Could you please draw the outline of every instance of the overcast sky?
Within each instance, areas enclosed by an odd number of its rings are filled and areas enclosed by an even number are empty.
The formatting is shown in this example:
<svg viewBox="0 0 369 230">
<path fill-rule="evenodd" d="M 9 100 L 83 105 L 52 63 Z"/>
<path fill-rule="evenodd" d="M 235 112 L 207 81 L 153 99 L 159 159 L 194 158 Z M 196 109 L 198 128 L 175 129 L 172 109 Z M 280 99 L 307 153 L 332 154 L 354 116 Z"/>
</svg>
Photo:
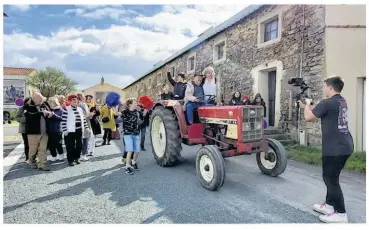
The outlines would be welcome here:
<svg viewBox="0 0 369 230">
<path fill-rule="evenodd" d="M 10 17 L 4 19 L 4 65 L 14 67 L 27 67 L 39 69 L 50 66 L 62 69 L 72 78 L 78 82 L 78 88 L 83 89 L 99 83 L 102 75 L 107 83 L 123 87 L 149 70 L 154 65 L 195 40 L 200 33 L 212 26 L 216 26 L 243 9 L 244 5 L 105 5 L 4 5 L 4 10 Z"/>
</svg>

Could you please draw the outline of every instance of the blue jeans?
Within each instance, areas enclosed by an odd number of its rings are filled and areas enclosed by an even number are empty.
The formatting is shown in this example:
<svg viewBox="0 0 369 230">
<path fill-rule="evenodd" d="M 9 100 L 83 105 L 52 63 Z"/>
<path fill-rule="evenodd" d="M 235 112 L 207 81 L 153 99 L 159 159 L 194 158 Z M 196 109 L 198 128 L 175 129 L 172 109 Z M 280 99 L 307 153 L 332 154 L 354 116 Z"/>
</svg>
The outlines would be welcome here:
<svg viewBox="0 0 369 230">
<path fill-rule="evenodd" d="M 140 152 L 140 136 L 138 135 L 124 135 L 124 142 L 125 152 Z"/>
<path fill-rule="evenodd" d="M 206 106 L 206 103 L 202 102 L 188 102 L 186 105 L 186 109 L 187 119 L 190 124 L 194 123 L 193 122 L 193 114 L 194 110 L 195 110 L 202 106 Z"/>
</svg>

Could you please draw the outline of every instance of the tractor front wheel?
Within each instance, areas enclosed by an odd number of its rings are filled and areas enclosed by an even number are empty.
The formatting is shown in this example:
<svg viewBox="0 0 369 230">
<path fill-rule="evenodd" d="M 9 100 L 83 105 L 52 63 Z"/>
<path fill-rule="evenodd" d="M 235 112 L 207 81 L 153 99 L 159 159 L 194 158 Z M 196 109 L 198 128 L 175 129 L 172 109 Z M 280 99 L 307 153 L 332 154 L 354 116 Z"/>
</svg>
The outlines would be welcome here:
<svg viewBox="0 0 369 230">
<path fill-rule="evenodd" d="M 211 191 L 218 190 L 223 185 L 225 178 L 225 169 L 224 160 L 220 152 L 215 145 L 208 145 L 207 146 L 201 147 L 197 154 L 196 159 L 196 169 L 198 178 L 201 183 L 203 187 Z"/>
<path fill-rule="evenodd" d="M 257 153 L 256 158 L 258 166 L 262 173 L 263 173 L 270 176 L 275 177 L 281 174 L 285 171 L 287 164 L 287 152 L 283 145 L 277 140 L 268 138 L 267 140 L 268 142 L 268 151 L 266 154 L 265 152 Z"/>
<path fill-rule="evenodd" d="M 155 160 L 159 165 L 164 167 L 168 166 L 172 166 L 177 163 L 180 157 L 180 153 L 182 149 L 178 122 L 176 117 L 174 113 L 170 110 L 163 107 L 156 107 L 151 115 L 150 124 L 150 129 L 151 143 L 154 156 Z"/>
</svg>

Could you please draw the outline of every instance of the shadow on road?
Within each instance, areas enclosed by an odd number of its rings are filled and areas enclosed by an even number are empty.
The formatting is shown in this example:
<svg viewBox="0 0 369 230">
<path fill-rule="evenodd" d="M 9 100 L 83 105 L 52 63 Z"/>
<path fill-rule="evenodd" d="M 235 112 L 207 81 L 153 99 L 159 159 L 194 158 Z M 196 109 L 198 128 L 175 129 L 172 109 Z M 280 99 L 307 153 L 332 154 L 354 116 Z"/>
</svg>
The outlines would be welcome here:
<svg viewBox="0 0 369 230">
<path fill-rule="evenodd" d="M 51 173 L 54 171 L 62 170 L 68 166 L 65 159 L 63 162 L 54 162 L 51 164 L 49 164 L 51 171 L 46 172 L 38 170 L 39 169 L 31 169 L 28 164 L 24 162 L 20 162 L 14 165 L 3 179 L 5 181 L 33 176 L 40 174 Z"/>
<path fill-rule="evenodd" d="M 133 176 L 125 175 L 124 170 L 121 165 L 117 165 L 110 168 L 98 170 L 88 173 L 59 180 L 47 185 L 52 186 L 55 184 L 70 184 L 75 181 L 85 178 L 89 178 L 87 181 L 74 185 L 50 195 L 42 197 L 17 205 L 4 207 L 4 214 L 11 212 L 28 204 L 33 203 L 41 203 L 64 197 L 78 196 L 90 189 L 92 190 L 95 196 L 99 196 L 103 194 L 109 193 L 109 199 L 115 202 L 118 208 L 137 202 L 147 202 L 147 199 L 154 201 L 158 210 L 155 214 L 143 220 L 141 223 L 152 223 L 160 220 L 160 218 L 167 218 L 174 223 L 273 223 L 277 222 L 292 223 L 313 223 L 315 218 L 311 214 L 286 205 L 271 198 L 260 195 L 260 191 L 256 191 L 249 187 L 239 184 L 236 192 L 229 189 L 225 188 L 217 192 L 211 192 L 203 189 L 197 180 L 194 159 L 190 158 L 187 162 L 177 166 L 176 168 L 169 168 L 163 169 L 151 161 L 141 168 L 145 169 L 138 172 Z M 101 157 L 102 159 L 118 157 L 118 153 Z M 181 173 L 184 177 L 179 177 L 172 174 L 177 171 Z M 188 173 L 193 180 L 188 180 Z M 117 224 L 123 220 L 116 220 Z M 144 183 L 139 182 L 145 179 Z M 297 214 L 300 218 L 295 218 Z"/>
</svg>

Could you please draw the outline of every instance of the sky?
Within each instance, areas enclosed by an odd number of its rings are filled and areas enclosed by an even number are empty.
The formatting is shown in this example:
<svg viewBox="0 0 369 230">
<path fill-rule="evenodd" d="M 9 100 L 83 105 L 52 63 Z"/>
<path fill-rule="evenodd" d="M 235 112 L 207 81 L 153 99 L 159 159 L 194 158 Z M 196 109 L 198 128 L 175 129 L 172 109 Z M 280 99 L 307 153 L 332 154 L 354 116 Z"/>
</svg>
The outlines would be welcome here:
<svg viewBox="0 0 369 230">
<path fill-rule="evenodd" d="M 80 90 L 98 84 L 103 75 L 106 82 L 122 88 L 140 77 L 158 62 L 167 58 L 196 39 L 198 35 L 212 26 L 218 25 L 243 9 L 247 5 L 4 5 L 4 11 L 10 17 L 4 18 L 4 66 L 41 69 L 50 66 L 63 70 L 68 76 L 76 81 Z"/>
</svg>

